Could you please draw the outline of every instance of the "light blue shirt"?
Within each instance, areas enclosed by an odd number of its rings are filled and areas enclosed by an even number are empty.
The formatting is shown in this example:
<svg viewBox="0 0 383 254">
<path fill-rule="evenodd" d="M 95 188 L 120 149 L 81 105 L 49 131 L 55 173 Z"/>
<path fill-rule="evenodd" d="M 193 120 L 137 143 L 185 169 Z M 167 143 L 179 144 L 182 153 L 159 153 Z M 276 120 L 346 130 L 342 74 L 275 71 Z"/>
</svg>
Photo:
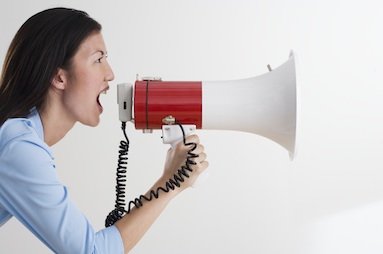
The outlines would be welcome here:
<svg viewBox="0 0 383 254">
<path fill-rule="evenodd" d="M 62 254 L 67 253 L 74 254 L 102 253 L 115 254 L 123 253 L 123 245 L 121 237 L 117 228 L 112 226 L 96 232 L 82 212 L 74 205 L 65 186 L 58 179 L 51 149 L 43 140 L 43 126 L 39 115 L 36 110 L 32 110 L 29 119 L 22 118 L 8 119 L 0 128 L 0 227 L 14 216 L 48 247 L 54 252 Z"/>
</svg>

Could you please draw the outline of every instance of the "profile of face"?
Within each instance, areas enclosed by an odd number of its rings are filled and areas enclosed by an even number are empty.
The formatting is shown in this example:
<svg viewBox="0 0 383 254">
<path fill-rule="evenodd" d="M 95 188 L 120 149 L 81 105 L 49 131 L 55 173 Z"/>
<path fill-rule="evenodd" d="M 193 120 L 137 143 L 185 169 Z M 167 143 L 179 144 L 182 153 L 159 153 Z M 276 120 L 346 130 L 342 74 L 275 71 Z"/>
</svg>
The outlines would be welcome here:
<svg viewBox="0 0 383 254">
<path fill-rule="evenodd" d="M 75 122 L 80 122 L 89 126 L 95 126 L 99 124 L 100 118 L 100 114 L 104 111 L 99 99 L 101 94 L 106 92 L 109 88 L 108 82 L 114 79 L 114 74 L 107 60 L 107 50 L 101 33 L 93 33 L 81 44 L 77 52 L 73 58 L 72 64 L 70 70 L 59 69 L 57 77 L 55 79 L 55 86 L 61 88 L 61 100 L 66 118 Z"/>
</svg>

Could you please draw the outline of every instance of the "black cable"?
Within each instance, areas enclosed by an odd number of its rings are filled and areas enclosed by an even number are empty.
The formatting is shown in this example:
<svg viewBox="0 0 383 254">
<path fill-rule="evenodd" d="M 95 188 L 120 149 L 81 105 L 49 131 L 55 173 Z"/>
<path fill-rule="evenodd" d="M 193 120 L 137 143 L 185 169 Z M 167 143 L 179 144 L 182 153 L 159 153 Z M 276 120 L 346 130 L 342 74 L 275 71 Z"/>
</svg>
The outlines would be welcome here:
<svg viewBox="0 0 383 254">
<path fill-rule="evenodd" d="M 118 165 L 116 173 L 116 194 L 115 209 L 109 213 L 105 221 L 105 226 L 107 227 L 113 225 L 117 221 L 122 218 L 125 212 L 124 205 L 125 207 L 125 196 L 126 178 L 127 168 L 126 166 L 128 158 L 127 157 L 129 149 L 129 145 L 130 143 L 126 133 L 126 123 L 122 122 L 121 128 L 125 137 L 125 142 L 124 140 L 120 141 Z"/>
<path fill-rule="evenodd" d="M 188 155 L 185 162 L 185 165 L 182 166 L 173 177 L 166 182 L 165 187 L 159 187 L 155 190 L 151 190 L 149 197 L 142 195 L 128 203 L 128 210 L 124 209 L 125 204 L 124 197 L 125 199 L 126 166 L 122 166 L 126 164 L 127 157 L 129 146 L 129 141 L 125 130 L 125 126 L 124 122 L 122 128 L 127 142 L 121 140 L 119 160 L 117 171 L 117 175 L 116 196 L 116 200 L 115 209 L 109 213 L 105 222 L 106 227 L 113 225 L 117 221 L 122 218 L 123 214 L 129 214 L 134 204 L 136 208 L 143 206 L 143 201 L 150 201 L 154 198 L 158 198 L 161 191 L 166 193 L 176 188 L 181 186 L 181 183 L 185 181 L 185 177 L 189 178 L 190 176 L 188 172 L 194 172 L 190 165 L 194 165 L 197 163 L 192 159 L 198 157 L 198 155 L 193 153 L 197 146 L 197 144 L 193 142 L 186 143 L 186 137 L 185 132 L 181 124 L 176 120 L 176 124 L 180 126 L 182 132 L 183 138 L 183 145 L 192 147 L 188 151 Z"/>
</svg>

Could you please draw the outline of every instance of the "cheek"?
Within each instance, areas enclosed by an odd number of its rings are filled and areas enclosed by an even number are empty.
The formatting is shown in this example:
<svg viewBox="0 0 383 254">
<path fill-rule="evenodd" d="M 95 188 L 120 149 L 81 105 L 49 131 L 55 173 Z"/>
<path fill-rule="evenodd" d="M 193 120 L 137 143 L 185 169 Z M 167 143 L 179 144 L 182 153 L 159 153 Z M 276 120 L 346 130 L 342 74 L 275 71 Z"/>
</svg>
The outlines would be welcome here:
<svg viewBox="0 0 383 254">
<path fill-rule="evenodd" d="M 89 93 L 86 88 L 81 81 L 77 81 L 70 84 L 70 85 L 66 90 L 63 98 L 65 106 L 72 108 L 79 108 L 82 104 L 86 104 L 89 99 Z"/>
<path fill-rule="evenodd" d="M 89 76 L 83 76 L 80 78 L 76 78 L 71 84 L 68 90 L 69 94 L 74 98 L 77 98 L 85 100 L 90 96 L 95 93 L 95 89 L 93 85 L 91 85 L 95 83 L 91 76 L 87 75 Z"/>
<path fill-rule="evenodd" d="M 86 67 L 78 67 L 72 78 L 69 83 L 68 90 L 68 100 L 72 103 L 79 107 L 83 107 L 84 105 L 88 105 L 93 103 L 97 103 L 97 99 L 99 92 L 100 85 L 99 76 L 98 72 L 89 67 L 85 68 Z"/>
</svg>

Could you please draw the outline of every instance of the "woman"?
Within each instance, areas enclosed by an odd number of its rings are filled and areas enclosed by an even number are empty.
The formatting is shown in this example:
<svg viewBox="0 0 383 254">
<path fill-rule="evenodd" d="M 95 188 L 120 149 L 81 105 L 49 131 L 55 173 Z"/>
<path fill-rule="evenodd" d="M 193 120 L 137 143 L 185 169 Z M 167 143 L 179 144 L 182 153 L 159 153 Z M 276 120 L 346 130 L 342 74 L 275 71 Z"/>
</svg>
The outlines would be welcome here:
<svg viewBox="0 0 383 254">
<path fill-rule="evenodd" d="M 84 12 L 65 8 L 53 8 L 34 15 L 24 23 L 15 36 L 9 48 L 3 67 L 0 83 L 0 227 L 13 216 L 20 221 L 55 253 L 128 253 L 145 233 L 169 202 L 174 197 L 193 184 L 198 176 L 208 165 L 203 147 L 195 135 L 188 138 L 188 142 L 195 142 L 197 146 L 194 152 L 199 156 L 193 159 L 192 172 L 178 188 L 168 192 L 162 192 L 157 199 L 145 203 L 138 209 L 133 209 L 113 225 L 96 233 L 84 216 L 73 204 L 64 185 L 58 181 L 50 147 L 62 139 L 77 122 L 91 126 L 97 126 L 100 121 L 99 117 L 103 110 L 98 97 L 109 88 L 108 82 L 115 78 L 107 60 L 107 51 L 101 32 L 101 26 Z M 151 189 L 157 189 L 165 186 L 167 182 L 184 163 L 190 148 L 180 144 L 168 152 L 163 174 Z"/>
</svg>

